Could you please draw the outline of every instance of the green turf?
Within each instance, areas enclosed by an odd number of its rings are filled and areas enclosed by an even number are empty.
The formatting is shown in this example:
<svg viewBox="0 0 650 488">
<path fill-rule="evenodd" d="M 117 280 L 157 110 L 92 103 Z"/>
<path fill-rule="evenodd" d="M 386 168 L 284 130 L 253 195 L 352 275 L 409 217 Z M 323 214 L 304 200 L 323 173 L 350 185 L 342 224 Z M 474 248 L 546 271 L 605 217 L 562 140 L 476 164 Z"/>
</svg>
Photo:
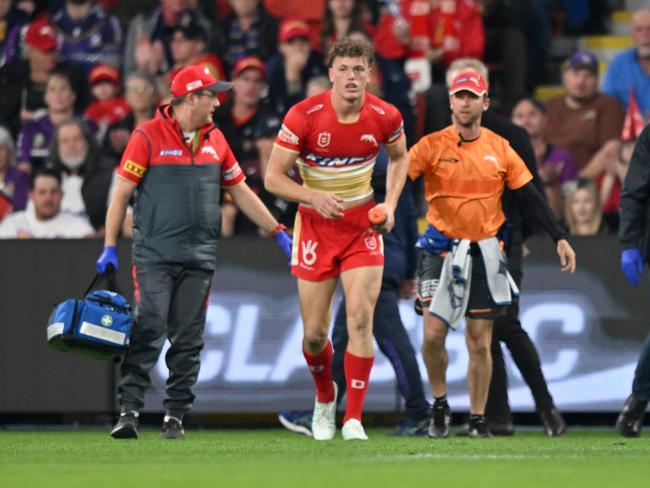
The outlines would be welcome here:
<svg viewBox="0 0 650 488">
<path fill-rule="evenodd" d="M 106 431 L 0 431 L 0 487 L 112 487 L 229 487 L 233 486 L 276 487 L 379 487 L 388 486 L 425 488 L 467 486 L 527 487 L 532 486 L 569 487 L 581 486 L 634 487 L 650 486 L 650 436 L 638 439 L 623 439 L 612 430 L 592 431 L 574 429 L 561 438 L 550 439 L 538 432 L 519 432 L 512 438 L 471 439 L 458 437 L 441 440 L 387 437 L 387 430 L 369 430 L 370 442 L 343 442 L 339 437 L 331 442 L 316 442 L 309 438 L 278 430 L 189 431 L 184 441 L 168 441 L 161 439 L 157 431 L 143 431 L 138 441 L 118 441 L 111 439 Z"/>
</svg>

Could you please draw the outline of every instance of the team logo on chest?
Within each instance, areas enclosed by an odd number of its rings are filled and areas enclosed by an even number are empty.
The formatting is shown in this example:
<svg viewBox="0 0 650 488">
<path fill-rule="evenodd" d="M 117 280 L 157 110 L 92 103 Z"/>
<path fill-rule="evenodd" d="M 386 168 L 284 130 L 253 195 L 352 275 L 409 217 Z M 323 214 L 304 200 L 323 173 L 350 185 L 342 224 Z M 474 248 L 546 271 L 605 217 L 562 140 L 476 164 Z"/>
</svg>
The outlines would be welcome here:
<svg viewBox="0 0 650 488">
<path fill-rule="evenodd" d="M 367 142 L 372 144 L 373 146 L 378 147 L 378 143 L 376 139 L 373 134 L 363 134 L 360 138 L 361 143 L 362 142 Z"/>
<path fill-rule="evenodd" d="M 201 149 L 201 154 L 207 154 L 214 157 L 216 159 L 220 158 L 219 157 L 216 151 L 212 146 L 209 145 L 205 146 Z"/>
<path fill-rule="evenodd" d="M 331 133 L 327 132 L 321 132 L 318 134 L 317 141 L 317 145 L 322 148 L 329 146 L 329 145 L 331 141 Z"/>
</svg>

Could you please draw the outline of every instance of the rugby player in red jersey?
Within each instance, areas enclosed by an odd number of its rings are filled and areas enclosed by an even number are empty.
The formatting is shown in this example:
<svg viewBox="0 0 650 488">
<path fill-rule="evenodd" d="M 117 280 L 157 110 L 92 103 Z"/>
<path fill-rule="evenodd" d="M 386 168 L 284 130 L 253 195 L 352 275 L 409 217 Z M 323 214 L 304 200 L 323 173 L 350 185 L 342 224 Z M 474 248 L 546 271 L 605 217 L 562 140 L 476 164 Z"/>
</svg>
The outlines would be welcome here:
<svg viewBox="0 0 650 488">
<path fill-rule="evenodd" d="M 402 116 L 395 107 L 366 92 L 373 57 L 372 48 L 366 42 L 344 38 L 334 45 L 328 56 L 329 77 L 333 85 L 331 90 L 308 98 L 292 107 L 286 116 L 270 157 L 265 179 L 266 189 L 282 198 L 301 203 L 294 227 L 292 273 L 298 278 L 298 290 L 304 329 L 303 352 L 317 389 L 312 425 L 313 437 L 320 441 L 334 438 L 337 389 L 331 374 L 332 345 L 328 338 L 333 296 L 340 275 L 346 300 L 349 339 L 344 364 L 347 387 L 347 401 L 342 432 L 344 440 L 367 440 L 361 421 L 362 410 L 374 357 L 372 326 L 374 308 L 380 289 L 384 261 L 381 234 L 389 232 L 394 224 L 394 210 L 406 178 L 408 163 Z M 380 224 L 370 227 L 367 213 L 374 205 L 371 178 L 375 161 L 382 144 L 389 155 L 385 202 L 380 205 L 387 218 Z M 304 181 L 302 186 L 286 175 L 295 163 Z"/>
</svg>

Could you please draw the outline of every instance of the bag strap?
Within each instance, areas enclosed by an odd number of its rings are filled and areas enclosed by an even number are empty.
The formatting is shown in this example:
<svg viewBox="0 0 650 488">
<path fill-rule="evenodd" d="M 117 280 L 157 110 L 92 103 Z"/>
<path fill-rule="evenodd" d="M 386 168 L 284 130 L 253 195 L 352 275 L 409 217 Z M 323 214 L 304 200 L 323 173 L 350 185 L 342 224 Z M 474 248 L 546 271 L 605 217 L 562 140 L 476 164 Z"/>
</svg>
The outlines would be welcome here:
<svg viewBox="0 0 650 488">
<path fill-rule="evenodd" d="M 121 294 L 115 276 L 115 272 L 114 267 L 110 266 L 105 273 L 97 273 L 94 277 L 90 284 L 83 295 L 85 296 L 98 285 L 105 280 L 108 284 L 108 290 Z"/>
</svg>

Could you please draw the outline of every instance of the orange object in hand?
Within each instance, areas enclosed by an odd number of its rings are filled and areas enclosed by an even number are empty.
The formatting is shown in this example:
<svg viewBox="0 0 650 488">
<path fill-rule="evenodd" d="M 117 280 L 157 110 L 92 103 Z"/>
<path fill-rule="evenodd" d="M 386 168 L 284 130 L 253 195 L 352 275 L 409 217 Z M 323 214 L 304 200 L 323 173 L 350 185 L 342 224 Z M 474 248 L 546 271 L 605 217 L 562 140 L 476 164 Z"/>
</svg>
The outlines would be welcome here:
<svg viewBox="0 0 650 488">
<path fill-rule="evenodd" d="M 368 218 L 371 225 L 380 225 L 384 223 L 386 219 L 386 215 L 383 209 L 378 206 L 376 206 L 369 210 L 368 214 Z"/>
</svg>

